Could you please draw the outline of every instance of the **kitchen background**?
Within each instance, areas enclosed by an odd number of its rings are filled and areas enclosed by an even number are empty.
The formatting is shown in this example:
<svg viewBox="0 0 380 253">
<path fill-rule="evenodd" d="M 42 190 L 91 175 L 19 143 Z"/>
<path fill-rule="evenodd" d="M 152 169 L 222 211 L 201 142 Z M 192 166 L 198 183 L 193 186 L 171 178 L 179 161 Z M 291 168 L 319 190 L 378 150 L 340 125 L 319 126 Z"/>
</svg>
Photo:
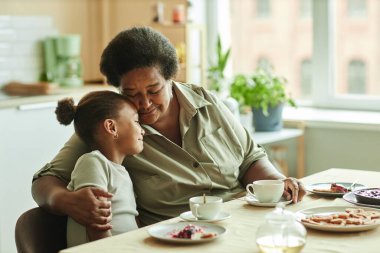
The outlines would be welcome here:
<svg viewBox="0 0 380 253">
<path fill-rule="evenodd" d="M 259 64 L 273 64 L 279 72 L 288 78 L 293 94 L 298 99 L 299 109 L 285 109 L 285 120 L 305 123 L 305 160 L 304 167 L 306 175 L 334 167 L 370 170 L 379 170 L 380 116 L 378 107 L 372 106 L 372 111 L 360 111 L 347 107 L 344 111 L 337 107 L 311 104 L 307 101 L 313 94 L 311 57 L 321 48 L 316 47 L 315 32 L 319 31 L 315 24 L 318 17 L 328 19 L 322 15 L 316 15 L 322 8 L 335 8 L 346 25 L 342 35 L 343 41 L 352 41 L 356 38 L 363 38 L 364 42 L 358 42 L 350 49 L 357 57 L 350 61 L 349 53 L 341 54 L 348 64 L 342 64 L 337 75 L 343 84 L 338 90 L 343 94 L 361 92 L 373 96 L 379 95 L 380 37 L 380 2 L 375 0 L 351 1 L 331 1 L 339 4 L 332 6 L 325 0 L 266 0 L 192 0 L 190 9 L 187 0 L 0 0 L 0 87 L 11 81 L 34 82 L 40 76 L 43 64 L 39 42 L 43 37 L 67 34 L 81 34 L 81 58 L 83 69 L 83 78 L 86 83 L 100 83 L 104 81 L 98 69 L 100 54 L 110 39 L 122 29 L 135 25 L 149 25 L 163 32 L 176 46 L 181 62 L 181 72 L 177 79 L 206 86 L 208 65 L 215 60 L 215 48 L 217 33 L 221 35 L 224 48 L 232 46 L 232 59 L 226 71 L 229 78 L 236 72 L 250 72 Z M 30 193 L 31 180 L 33 173 L 51 159 L 73 132 L 73 128 L 61 126 L 56 122 L 53 111 L 57 99 L 66 95 L 78 98 L 94 87 L 75 90 L 68 89 L 62 94 L 33 97 L 10 97 L 0 93 L 0 153 L 1 169 L 0 190 L 1 194 L 0 239 L 0 253 L 16 252 L 14 241 L 14 225 L 20 214 L 35 205 Z M 294 176 L 297 161 L 296 140 L 289 140 L 273 144 L 287 147 L 286 159 L 289 169 L 289 174 Z M 179 5 L 186 10 L 184 20 L 191 21 L 173 25 L 173 11 Z M 163 8 L 163 23 L 154 23 L 158 8 Z M 351 63 L 352 72 L 347 71 Z M 356 81 L 350 82 L 349 75 Z M 375 97 L 378 106 L 380 99 Z M 369 73 L 368 78 L 362 73 Z"/>
</svg>

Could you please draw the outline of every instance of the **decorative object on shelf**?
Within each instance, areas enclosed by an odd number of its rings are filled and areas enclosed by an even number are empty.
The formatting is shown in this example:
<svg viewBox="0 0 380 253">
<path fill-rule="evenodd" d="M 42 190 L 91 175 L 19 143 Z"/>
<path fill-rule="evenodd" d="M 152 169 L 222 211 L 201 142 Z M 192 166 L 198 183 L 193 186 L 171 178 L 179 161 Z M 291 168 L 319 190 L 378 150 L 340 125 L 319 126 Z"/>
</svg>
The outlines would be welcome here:
<svg viewBox="0 0 380 253">
<path fill-rule="evenodd" d="M 159 1 L 158 1 L 155 6 L 156 15 L 153 20 L 155 22 L 160 23 L 164 23 L 164 8 L 165 8 L 163 3 Z"/>
<path fill-rule="evenodd" d="M 288 104 L 294 107 L 296 106 L 294 100 L 289 97 L 285 92 L 285 88 L 287 81 L 284 77 L 278 76 L 274 74 L 272 69 L 266 70 L 258 67 L 252 77 L 250 77 L 240 74 L 235 77 L 230 87 L 231 96 L 237 100 L 242 107 L 251 107 L 253 114 L 253 124 L 255 128 L 255 131 L 279 131 L 282 127 L 282 112 L 284 104 Z"/>
<path fill-rule="evenodd" d="M 226 86 L 226 82 L 224 72 L 231 53 L 231 48 L 229 48 L 224 52 L 222 48 L 222 45 L 220 35 L 218 35 L 216 49 L 216 63 L 209 68 L 208 71 L 209 89 L 212 90 L 216 91 L 217 93 L 222 91 L 225 87 Z"/>
<path fill-rule="evenodd" d="M 172 19 L 173 23 L 178 23 L 182 24 L 185 23 L 185 6 L 182 4 L 177 4 L 173 9 L 172 15 Z"/>
</svg>

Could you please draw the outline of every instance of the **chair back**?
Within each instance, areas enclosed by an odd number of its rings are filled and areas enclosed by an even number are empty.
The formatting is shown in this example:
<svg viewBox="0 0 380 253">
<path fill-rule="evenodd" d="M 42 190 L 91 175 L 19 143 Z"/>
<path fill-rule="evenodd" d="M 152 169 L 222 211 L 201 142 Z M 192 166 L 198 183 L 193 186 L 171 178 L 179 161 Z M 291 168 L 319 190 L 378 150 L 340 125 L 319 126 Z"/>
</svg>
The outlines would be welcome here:
<svg viewBox="0 0 380 253">
<path fill-rule="evenodd" d="M 39 207 L 28 210 L 25 212 L 18 218 L 15 229 L 15 240 L 18 253 L 56 253 L 62 249 L 66 249 L 66 236 L 67 216 L 60 216 L 51 214 Z"/>
</svg>

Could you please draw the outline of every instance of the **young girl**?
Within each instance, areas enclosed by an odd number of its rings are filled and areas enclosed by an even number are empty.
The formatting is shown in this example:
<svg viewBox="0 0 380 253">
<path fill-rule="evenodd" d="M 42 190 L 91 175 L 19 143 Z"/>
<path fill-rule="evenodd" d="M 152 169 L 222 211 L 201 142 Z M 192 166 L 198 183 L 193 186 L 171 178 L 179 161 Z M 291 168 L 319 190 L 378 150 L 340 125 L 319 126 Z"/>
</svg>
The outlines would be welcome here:
<svg viewBox="0 0 380 253">
<path fill-rule="evenodd" d="M 97 187 L 114 194 L 111 200 L 112 212 L 111 231 L 100 231 L 90 227 L 84 227 L 69 217 L 67 225 L 67 246 L 70 247 L 113 235 L 119 234 L 137 228 L 135 218 L 138 214 L 131 180 L 127 171 L 121 164 L 126 156 L 134 155 L 142 151 L 144 130 L 140 126 L 136 108 L 121 95 L 110 91 L 96 91 L 85 95 L 76 107 L 72 98 L 67 98 L 59 101 L 55 113 L 60 124 L 69 125 L 73 120 L 76 134 L 91 148 L 92 152 L 82 155 L 78 160 L 72 173 L 71 180 L 67 188 L 72 191 L 76 191 L 84 187 Z"/>
</svg>

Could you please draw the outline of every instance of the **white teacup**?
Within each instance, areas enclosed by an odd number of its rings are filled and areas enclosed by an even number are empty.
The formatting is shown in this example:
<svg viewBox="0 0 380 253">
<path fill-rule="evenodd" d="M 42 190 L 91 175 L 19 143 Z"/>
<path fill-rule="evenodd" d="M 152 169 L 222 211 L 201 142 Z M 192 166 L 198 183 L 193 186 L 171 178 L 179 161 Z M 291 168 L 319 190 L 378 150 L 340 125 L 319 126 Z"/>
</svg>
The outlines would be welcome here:
<svg viewBox="0 0 380 253">
<path fill-rule="evenodd" d="M 284 182 L 281 180 L 257 180 L 259 181 L 255 181 L 251 184 L 248 184 L 246 187 L 247 192 L 251 195 L 255 197 L 259 202 L 266 203 L 273 203 L 278 202 L 281 198 L 283 194 L 284 190 Z"/>
<path fill-rule="evenodd" d="M 223 199 L 219 197 L 213 196 L 196 196 L 198 197 L 193 197 L 189 199 L 189 203 L 190 209 L 194 217 L 198 219 L 209 220 L 215 219 L 219 214 L 221 212 L 222 208 Z"/>
</svg>

